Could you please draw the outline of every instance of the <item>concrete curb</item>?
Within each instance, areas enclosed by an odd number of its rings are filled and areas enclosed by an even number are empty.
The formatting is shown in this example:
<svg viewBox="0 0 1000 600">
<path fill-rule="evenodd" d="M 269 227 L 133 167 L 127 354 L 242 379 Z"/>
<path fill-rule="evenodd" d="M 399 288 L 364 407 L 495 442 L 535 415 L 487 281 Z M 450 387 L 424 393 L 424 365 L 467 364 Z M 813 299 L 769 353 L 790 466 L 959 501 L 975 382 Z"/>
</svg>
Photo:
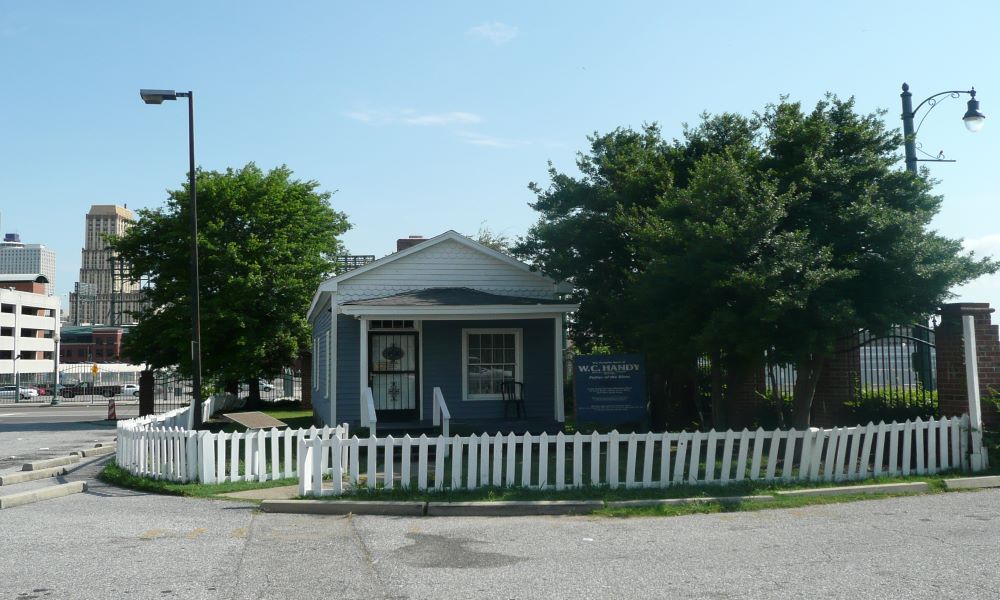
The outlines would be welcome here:
<svg viewBox="0 0 1000 600">
<path fill-rule="evenodd" d="M 656 499 L 643 499 L 607 502 L 608 508 L 622 508 L 699 504 L 715 502 L 720 503 L 733 503 L 749 501 L 763 501 L 774 500 L 774 497 L 770 495 L 755 495 L 751 496 L 696 497 L 686 498 Z"/>
<path fill-rule="evenodd" d="M 326 515 L 343 515 L 350 514 L 401 516 L 424 516 L 426 503 L 417 501 L 410 502 L 398 501 L 333 501 L 311 500 L 263 500 L 259 506 L 263 512 Z"/>
<path fill-rule="evenodd" d="M 66 471 L 65 465 L 44 469 L 29 471 L 25 471 L 4 475 L 0 475 L 0 486 L 12 485 L 41 479 L 63 475 Z"/>
<path fill-rule="evenodd" d="M 603 501 L 584 501 L 571 500 L 567 501 L 505 501 L 483 502 L 427 502 L 427 516 L 487 516 L 491 517 L 512 516 L 561 515 L 588 514 L 604 506 Z"/>
<path fill-rule="evenodd" d="M 828 495 L 863 494 L 921 493 L 929 491 L 929 485 L 925 482 L 911 482 L 907 483 L 894 483 L 871 485 L 863 485 L 817 488 L 776 492 L 776 495 L 786 497 Z"/>
<path fill-rule="evenodd" d="M 29 504 L 40 501 L 61 497 L 86 491 L 87 487 L 86 482 L 82 481 L 78 481 L 46 487 L 31 491 L 5 496 L 0 496 L 0 509 L 10 508 Z"/>
<path fill-rule="evenodd" d="M 99 456 L 112 454 L 116 452 L 116 445 L 99 445 L 95 447 L 73 451 L 69 454 L 78 456 L 87 457 Z"/>
<path fill-rule="evenodd" d="M 34 471 L 59 466 L 72 464 L 80 461 L 80 456 L 65 456 L 25 463 L 22 466 L 22 471 Z"/>
<path fill-rule="evenodd" d="M 978 477 L 972 477 L 945 479 L 944 482 L 946 489 L 950 490 L 959 489 L 979 489 L 1000 487 L 1000 476 L 982 476 Z"/>
</svg>

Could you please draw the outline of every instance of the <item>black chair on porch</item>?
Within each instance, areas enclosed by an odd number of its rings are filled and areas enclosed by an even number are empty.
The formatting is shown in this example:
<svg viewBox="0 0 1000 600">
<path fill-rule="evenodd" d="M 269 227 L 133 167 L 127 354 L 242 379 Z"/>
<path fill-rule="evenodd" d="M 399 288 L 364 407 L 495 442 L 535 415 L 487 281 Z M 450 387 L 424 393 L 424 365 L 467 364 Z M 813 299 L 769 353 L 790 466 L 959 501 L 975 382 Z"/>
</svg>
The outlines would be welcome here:
<svg viewBox="0 0 1000 600">
<path fill-rule="evenodd" d="M 510 406 L 515 409 L 515 416 L 522 418 L 527 418 L 523 393 L 523 383 L 518 381 L 503 381 L 500 386 L 501 396 L 504 408 L 504 417 L 507 418 Z"/>
</svg>

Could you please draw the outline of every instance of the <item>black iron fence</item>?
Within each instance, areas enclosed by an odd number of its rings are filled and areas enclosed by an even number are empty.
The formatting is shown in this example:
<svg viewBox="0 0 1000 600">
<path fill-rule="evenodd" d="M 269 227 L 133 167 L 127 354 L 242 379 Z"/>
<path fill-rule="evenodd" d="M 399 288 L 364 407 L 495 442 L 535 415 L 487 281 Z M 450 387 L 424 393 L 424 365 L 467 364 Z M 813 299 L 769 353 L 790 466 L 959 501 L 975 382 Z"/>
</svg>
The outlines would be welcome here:
<svg viewBox="0 0 1000 600">
<path fill-rule="evenodd" d="M 158 371 L 153 374 L 153 410 L 156 415 L 190 405 L 193 398 L 193 385 L 191 379 L 172 371 Z M 300 372 L 289 369 L 272 379 L 262 379 L 258 381 L 261 401 L 267 403 L 287 401 L 302 401 L 302 377 Z M 225 386 L 221 383 L 206 378 L 205 383 L 204 397 L 225 391 Z M 244 401 L 250 397 L 250 384 L 243 383 L 238 386 L 236 396 L 237 402 Z"/>
<path fill-rule="evenodd" d="M 138 393 L 138 383 L 139 371 L 128 366 L 98 364 L 96 373 L 93 364 L 64 365 L 60 368 L 59 383 L 60 402 L 85 402 L 104 401 L 108 398 L 119 400 L 136 400 Z M 37 373 L 0 374 L 0 404 L 29 401 L 29 402 L 52 401 L 54 376 L 52 372 Z M 20 389 L 16 395 L 10 388 Z"/>
<path fill-rule="evenodd" d="M 932 329 L 922 324 L 893 326 L 888 332 L 877 336 L 868 332 L 859 332 L 856 346 L 858 370 L 854 394 L 847 405 L 861 417 L 881 417 L 883 413 L 894 419 L 940 416 L 938 412 L 935 333 Z"/>
<path fill-rule="evenodd" d="M 844 386 L 844 395 L 836 400 L 842 403 L 851 422 L 902 420 L 940 416 L 938 410 L 936 341 L 933 329 L 923 324 L 896 325 L 881 333 L 861 331 L 839 341 L 839 350 L 829 361 L 828 373 L 837 370 L 838 386 Z M 769 362 L 766 356 L 763 371 L 762 402 L 769 406 L 763 411 L 768 423 L 775 415 L 789 416 L 797 377 L 794 365 Z M 697 409 L 703 421 L 711 406 L 711 361 L 705 356 L 698 361 L 699 389 Z M 843 385 L 843 377 L 849 378 L 849 385 Z"/>
</svg>

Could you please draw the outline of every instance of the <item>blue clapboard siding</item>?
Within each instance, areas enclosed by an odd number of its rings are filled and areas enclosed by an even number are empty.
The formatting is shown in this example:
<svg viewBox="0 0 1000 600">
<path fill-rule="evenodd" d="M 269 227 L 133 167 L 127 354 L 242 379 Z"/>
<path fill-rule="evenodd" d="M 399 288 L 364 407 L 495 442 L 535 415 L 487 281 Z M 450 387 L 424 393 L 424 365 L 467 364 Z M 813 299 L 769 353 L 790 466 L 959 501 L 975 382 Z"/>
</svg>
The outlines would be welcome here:
<svg viewBox="0 0 1000 600">
<path fill-rule="evenodd" d="M 523 358 L 524 364 L 522 368 L 527 417 L 531 419 L 555 419 L 554 401 L 555 391 L 554 319 L 549 318 L 488 321 L 423 321 L 423 379 L 421 384 L 423 397 L 423 420 L 431 419 L 433 387 L 440 387 L 448 405 L 452 419 L 464 421 L 479 419 L 500 419 L 504 417 L 502 401 L 475 400 L 462 401 L 462 330 L 469 328 L 522 328 Z"/>
<path fill-rule="evenodd" d="M 329 363 L 328 354 L 329 350 L 326 343 L 327 336 L 331 323 L 331 312 L 323 310 L 317 317 L 313 326 L 314 345 L 313 349 L 314 363 L 317 368 L 313 375 L 312 403 L 314 416 L 319 418 L 322 423 L 327 423 L 330 416 L 330 401 L 327 382 L 328 376 L 327 367 Z"/>
<path fill-rule="evenodd" d="M 337 396 L 337 421 L 341 423 L 347 422 L 355 425 L 360 422 L 360 360 L 359 356 L 360 348 L 360 322 L 355 318 L 344 315 L 338 315 L 337 328 L 337 375 L 336 380 Z"/>
</svg>

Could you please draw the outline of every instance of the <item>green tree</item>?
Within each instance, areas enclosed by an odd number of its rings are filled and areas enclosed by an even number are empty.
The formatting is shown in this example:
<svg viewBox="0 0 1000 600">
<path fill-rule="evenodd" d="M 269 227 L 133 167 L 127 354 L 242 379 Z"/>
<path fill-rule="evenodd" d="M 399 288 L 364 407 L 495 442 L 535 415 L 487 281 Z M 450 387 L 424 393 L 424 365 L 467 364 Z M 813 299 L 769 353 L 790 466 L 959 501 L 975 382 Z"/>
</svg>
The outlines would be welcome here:
<svg viewBox="0 0 1000 600">
<path fill-rule="evenodd" d="M 324 275 L 332 270 L 331 259 L 343 250 L 338 237 L 350 228 L 345 215 L 330 208 L 330 192 L 318 192 L 318 182 L 293 179 L 291 170 L 284 166 L 265 172 L 252 163 L 236 170 L 197 172 L 203 374 L 231 382 L 274 376 L 292 363 L 309 342 L 310 327 L 305 316 L 313 294 Z M 188 185 L 179 190 L 169 191 L 166 207 L 140 211 L 136 224 L 112 244 L 135 277 L 148 276 L 150 309 L 138 314 L 138 324 L 126 339 L 126 352 L 134 359 L 158 368 L 177 366 L 182 373 L 190 373 L 190 222 Z"/>
<path fill-rule="evenodd" d="M 881 113 L 863 115 L 856 113 L 853 99 L 843 100 L 831 95 L 806 113 L 799 103 L 785 101 L 767 108 L 763 116 L 766 130 L 764 167 L 776 178 L 779 190 L 794 190 L 796 199 L 789 207 L 780 229 L 800 233 L 811 250 L 824 260 L 802 275 L 809 283 L 808 295 L 779 313 L 774 325 L 773 345 L 776 356 L 795 364 L 798 373 L 794 392 L 794 425 L 801 428 L 808 425 L 816 384 L 838 338 L 862 328 L 878 332 L 888 329 L 894 323 L 907 323 L 927 316 L 951 296 L 949 289 L 997 269 L 997 262 L 962 254 L 960 240 L 948 239 L 929 229 L 930 222 L 940 209 L 942 198 L 932 193 L 933 182 L 926 171 L 915 177 L 897 166 L 902 139 L 897 131 L 886 129 Z"/>
<path fill-rule="evenodd" d="M 475 235 L 466 236 L 481 244 L 502 253 L 509 254 L 511 250 L 512 242 L 511 238 L 507 235 L 500 232 L 496 232 L 489 228 L 485 221 L 480 224 L 478 231 Z"/>
<path fill-rule="evenodd" d="M 540 219 L 516 250 L 546 271 L 574 282 L 581 304 L 575 338 L 583 349 L 591 340 L 646 353 L 652 364 L 654 402 L 660 385 L 655 371 L 677 380 L 702 356 L 712 356 L 713 424 L 724 427 L 723 373 L 733 377 L 767 359 L 793 362 L 799 371 L 795 393 L 795 425 L 808 426 L 816 382 L 839 337 L 863 327 L 877 331 L 927 315 L 949 296 L 948 289 L 997 268 L 994 263 L 961 254 L 961 244 L 926 229 L 941 202 L 925 172 L 916 178 L 896 166 L 900 135 L 885 128 L 879 115 L 857 115 L 853 103 L 830 96 L 806 115 L 799 104 L 784 100 L 749 119 L 734 115 L 706 116 L 698 127 L 685 129 L 684 139 L 666 143 L 655 126 L 592 137 L 590 153 L 579 157 L 580 179 L 550 170 L 551 184 L 546 190 L 532 183 Z M 661 399 L 667 403 L 679 400 L 667 384 Z"/>
</svg>

